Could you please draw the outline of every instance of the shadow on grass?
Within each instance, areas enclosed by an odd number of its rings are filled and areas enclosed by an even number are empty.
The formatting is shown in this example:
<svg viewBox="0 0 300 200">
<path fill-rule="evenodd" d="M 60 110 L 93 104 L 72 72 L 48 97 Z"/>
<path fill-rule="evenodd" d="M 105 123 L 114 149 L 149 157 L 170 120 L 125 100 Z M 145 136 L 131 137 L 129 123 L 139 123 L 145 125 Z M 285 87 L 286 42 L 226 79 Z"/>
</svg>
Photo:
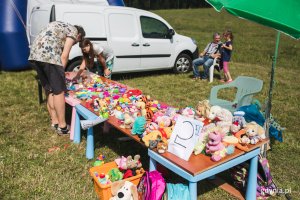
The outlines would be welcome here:
<svg viewBox="0 0 300 200">
<path fill-rule="evenodd" d="M 123 80 L 125 79 L 129 79 L 145 77 L 152 76 L 157 76 L 170 74 L 174 74 L 175 73 L 171 71 L 173 70 L 168 69 L 170 70 L 159 70 L 143 72 L 133 72 L 129 73 L 115 74 L 112 75 L 112 80 L 117 81 Z"/>
</svg>

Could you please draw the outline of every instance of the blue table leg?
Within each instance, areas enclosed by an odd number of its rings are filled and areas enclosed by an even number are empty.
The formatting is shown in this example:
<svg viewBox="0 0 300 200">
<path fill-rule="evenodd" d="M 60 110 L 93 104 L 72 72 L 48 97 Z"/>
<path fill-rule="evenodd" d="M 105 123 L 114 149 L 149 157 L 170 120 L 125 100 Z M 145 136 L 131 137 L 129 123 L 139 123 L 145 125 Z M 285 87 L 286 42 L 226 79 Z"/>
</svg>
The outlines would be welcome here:
<svg viewBox="0 0 300 200">
<path fill-rule="evenodd" d="M 256 198 L 256 192 L 257 180 L 258 156 L 254 156 L 250 161 L 250 166 L 248 178 L 248 182 L 247 186 L 246 197 L 247 200 L 255 200 Z"/>
<path fill-rule="evenodd" d="M 87 135 L 86 154 L 86 158 L 91 159 L 95 158 L 94 157 L 94 140 L 93 127 L 89 128 L 88 127 Z"/>
<path fill-rule="evenodd" d="M 150 157 L 149 167 L 149 171 L 152 171 L 156 170 L 156 166 L 157 164 L 155 160 Z"/>
<path fill-rule="evenodd" d="M 189 182 L 189 189 L 191 200 L 197 200 L 197 182 Z"/>
<path fill-rule="evenodd" d="M 75 117 L 75 121 L 74 134 L 74 138 L 73 142 L 79 144 L 81 139 L 81 133 L 80 122 L 80 118 L 78 113 L 76 110 Z"/>
</svg>

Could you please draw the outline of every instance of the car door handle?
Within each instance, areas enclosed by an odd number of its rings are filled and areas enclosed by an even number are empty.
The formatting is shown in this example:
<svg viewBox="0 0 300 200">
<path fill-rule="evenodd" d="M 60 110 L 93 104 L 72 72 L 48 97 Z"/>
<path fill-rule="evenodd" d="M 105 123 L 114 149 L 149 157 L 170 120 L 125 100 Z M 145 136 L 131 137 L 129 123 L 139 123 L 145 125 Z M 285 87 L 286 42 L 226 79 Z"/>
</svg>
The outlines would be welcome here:
<svg viewBox="0 0 300 200">
<path fill-rule="evenodd" d="M 145 43 L 145 44 L 142 45 L 146 47 L 150 46 L 150 44 L 149 43 Z"/>
<path fill-rule="evenodd" d="M 136 47 L 140 45 L 138 43 L 134 43 L 133 42 L 132 46 Z"/>
</svg>

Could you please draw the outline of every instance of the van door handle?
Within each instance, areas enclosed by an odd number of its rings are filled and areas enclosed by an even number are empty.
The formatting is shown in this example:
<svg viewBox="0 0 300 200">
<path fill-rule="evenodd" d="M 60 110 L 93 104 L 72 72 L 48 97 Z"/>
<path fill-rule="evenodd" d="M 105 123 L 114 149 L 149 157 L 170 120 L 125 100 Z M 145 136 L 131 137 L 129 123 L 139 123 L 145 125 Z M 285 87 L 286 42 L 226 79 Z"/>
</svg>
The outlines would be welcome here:
<svg viewBox="0 0 300 200">
<path fill-rule="evenodd" d="M 136 47 L 140 45 L 138 43 L 134 43 L 133 42 L 132 46 Z"/>
<path fill-rule="evenodd" d="M 142 45 L 146 47 L 150 46 L 150 44 L 149 43 L 145 43 L 145 44 Z"/>
</svg>

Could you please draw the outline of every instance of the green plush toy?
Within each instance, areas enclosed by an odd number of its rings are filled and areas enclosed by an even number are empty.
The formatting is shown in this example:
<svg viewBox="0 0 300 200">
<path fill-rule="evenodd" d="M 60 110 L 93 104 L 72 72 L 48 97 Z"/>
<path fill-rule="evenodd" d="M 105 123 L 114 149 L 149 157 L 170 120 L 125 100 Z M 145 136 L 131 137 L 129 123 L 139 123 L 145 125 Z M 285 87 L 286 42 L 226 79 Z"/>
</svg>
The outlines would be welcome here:
<svg viewBox="0 0 300 200">
<path fill-rule="evenodd" d="M 116 168 L 112 168 L 108 173 L 109 178 L 111 181 L 112 182 L 119 181 L 117 180 L 122 180 L 123 178 L 123 173 L 118 170 L 120 169 Z"/>
</svg>

